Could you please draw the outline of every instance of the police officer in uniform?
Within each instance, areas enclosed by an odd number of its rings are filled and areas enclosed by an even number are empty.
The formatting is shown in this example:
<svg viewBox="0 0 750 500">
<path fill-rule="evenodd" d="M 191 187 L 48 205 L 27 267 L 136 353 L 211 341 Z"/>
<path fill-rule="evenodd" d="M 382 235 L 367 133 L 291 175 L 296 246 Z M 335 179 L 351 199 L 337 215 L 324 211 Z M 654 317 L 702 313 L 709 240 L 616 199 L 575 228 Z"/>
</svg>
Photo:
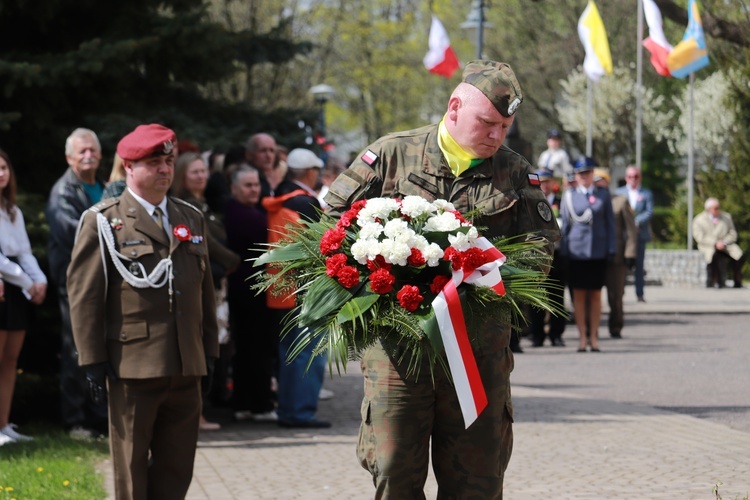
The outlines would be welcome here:
<svg viewBox="0 0 750 500">
<path fill-rule="evenodd" d="M 429 200 L 446 199 L 462 212 L 479 211 L 474 221 L 488 239 L 500 236 L 539 240 L 550 256 L 560 233 L 553 213 L 539 186 L 539 180 L 526 159 L 502 145 L 523 97 L 518 81 L 509 65 L 482 59 L 466 64 L 462 82 L 453 90 L 442 122 L 414 130 L 388 135 L 371 144 L 331 186 L 325 200 L 334 212 L 339 214 L 359 199 L 417 195 Z M 406 376 L 408 360 L 400 364 L 392 346 L 375 345 L 363 352 L 364 396 L 358 450 L 361 465 L 372 473 L 377 498 L 424 498 L 423 488 L 428 472 L 430 442 L 439 498 L 502 498 L 503 477 L 512 451 L 512 406 L 509 381 L 514 359 L 509 346 L 510 326 L 496 317 L 469 332 L 481 376 L 488 396 L 489 406 L 466 430 L 454 388 L 442 370 L 436 369 L 434 381 L 426 364 L 416 376 Z"/>
<path fill-rule="evenodd" d="M 116 498 L 121 499 L 183 499 L 191 482 L 201 408 L 201 376 L 209 375 L 219 351 L 214 292 L 208 257 L 205 220 L 201 212 L 185 202 L 166 196 L 173 179 L 176 137 L 172 130 L 157 124 L 140 125 L 118 143 L 117 152 L 123 159 L 127 177 L 127 188 L 120 197 L 99 203 L 82 215 L 67 277 L 74 336 L 81 366 L 86 370 L 93 399 L 106 397 L 104 385 L 107 378 L 110 420 L 110 443 L 115 475 Z"/>
</svg>

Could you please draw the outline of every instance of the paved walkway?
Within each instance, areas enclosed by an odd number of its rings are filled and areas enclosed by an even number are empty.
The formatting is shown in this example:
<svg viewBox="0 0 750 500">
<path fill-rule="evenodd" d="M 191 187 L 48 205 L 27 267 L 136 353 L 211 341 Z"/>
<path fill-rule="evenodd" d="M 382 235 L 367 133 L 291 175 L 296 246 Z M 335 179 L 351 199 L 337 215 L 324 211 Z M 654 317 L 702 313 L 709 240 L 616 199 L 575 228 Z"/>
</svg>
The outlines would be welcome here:
<svg viewBox="0 0 750 500">
<path fill-rule="evenodd" d="M 515 448 L 505 480 L 505 499 L 716 499 L 711 488 L 720 481 L 719 491 L 724 499 L 744 498 L 750 491 L 750 434 L 708 421 L 647 407 L 524 387 L 514 387 L 515 423 Z M 326 387 L 337 393 L 334 399 L 320 402 L 319 417 L 333 421 L 333 428 L 314 432 L 281 429 L 271 424 L 232 423 L 227 410 L 217 409 L 212 416 L 224 424 L 222 431 L 201 434 L 189 499 L 372 499 L 373 489 L 369 475 L 358 465 L 355 454 L 362 383 L 357 364 L 351 364 L 347 375 L 326 380 Z M 625 298 L 626 311 L 633 314 L 663 313 L 696 314 L 707 313 L 750 314 L 750 289 L 682 290 L 648 286 L 645 303 L 637 303 L 629 286 Z M 436 484 L 431 474 L 425 488 L 427 498 L 436 498 Z"/>
</svg>

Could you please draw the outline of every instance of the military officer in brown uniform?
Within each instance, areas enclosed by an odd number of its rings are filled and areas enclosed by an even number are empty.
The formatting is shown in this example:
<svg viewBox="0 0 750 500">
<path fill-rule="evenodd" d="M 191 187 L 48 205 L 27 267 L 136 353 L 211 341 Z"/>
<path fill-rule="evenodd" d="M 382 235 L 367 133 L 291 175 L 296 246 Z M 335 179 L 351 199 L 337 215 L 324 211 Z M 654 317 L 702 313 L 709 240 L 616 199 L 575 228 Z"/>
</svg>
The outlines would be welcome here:
<svg viewBox="0 0 750 500">
<path fill-rule="evenodd" d="M 539 180 L 526 159 L 502 145 L 523 95 L 513 71 L 507 64 L 484 60 L 467 63 L 462 80 L 450 97 L 447 111 L 440 123 L 383 137 L 368 147 L 332 184 L 324 201 L 338 214 L 360 198 L 419 196 L 429 200 L 447 199 L 462 213 L 479 212 L 474 221 L 488 239 L 501 236 L 540 240 L 550 256 L 560 233 L 552 211 L 539 186 Z M 365 379 L 358 453 L 362 466 L 372 473 L 377 498 L 410 499 L 424 498 L 423 487 L 427 476 L 431 442 L 433 466 L 438 484 L 438 498 L 502 498 L 503 478 L 512 450 L 512 408 L 509 379 L 514 357 L 509 347 L 510 326 L 497 317 L 469 332 L 480 373 L 490 403 L 469 429 L 465 428 L 456 393 L 448 377 L 438 368 L 433 379 L 428 366 L 422 366 L 417 377 L 406 377 L 408 360 L 400 363 L 397 346 L 374 345 L 363 352 L 362 367 Z"/>
<path fill-rule="evenodd" d="M 103 397 L 104 381 L 107 377 L 110 420 L 110 443 L 115 475 L 117 499 L 183 499 L 191 482 L 201 408 L 201 377 L 208 374 L 219 351 L 214 292 L 208 257 L 205 222 L 201 212 L 180 200 L 166 196 L 173 178 L 176 137 L 173 131 L 160 125 L 140 125 L 118 143 L 117 152 L 123 158 L 128 187 L 120 197 L 100 202 L 82 215 L 67 277 L 74 336 L 80 363 L 86 370 L 93 397 Z"/>
</svg>

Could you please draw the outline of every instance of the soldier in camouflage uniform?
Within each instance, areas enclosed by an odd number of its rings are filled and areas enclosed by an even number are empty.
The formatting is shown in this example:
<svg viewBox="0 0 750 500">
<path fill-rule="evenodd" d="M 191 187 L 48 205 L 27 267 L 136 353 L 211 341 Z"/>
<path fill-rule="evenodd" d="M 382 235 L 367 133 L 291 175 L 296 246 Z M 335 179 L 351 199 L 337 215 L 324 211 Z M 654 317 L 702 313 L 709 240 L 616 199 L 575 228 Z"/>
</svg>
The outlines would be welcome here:
<svg viewBox="0 0 750 500">
<path fill-rule="evenodd" d="M 523 95 L 512 69 L 506 64 L 484 60 L 467 63 L 462 80 L 450 97 L 447 113 L 439 124 L 385 136 L 369 146 L 331 186 L 325 200 L 335 213 L 345 210 L 355 201 L 365 198 L 417 195 L 430 200 L 441 198 L 451 201 L 460 212 L 479 211 L 474 221 L 488 238 L 517 236 L 543 240 L 549 254 L 561 234 L 537 178 L 526 159 L 502 145 Z M 424 498 L 423 488 L 428 472 L 430 439 L 434 471 L 439 485 L 438 498 L 475 498 L 484 500 L 502 497 L 503 478 L 512 450 L 512 407 L 509 380 L 514 358 L 509 348 L 510 328 L 496 317 L 468 334 L 475 339 L 474 352 L 490 405 L 466 430 L 455 391 L 447 375 L 436 369 L 434 382 L 425 364 L 416 376 L 406 376 L 407 363 L 398 363 L 392 350 L 377 344 L 363 352 L 364 394 L 358 450 L 361 465 L 372 473 L 377 498 L 411 499 Z"/>
</svg>

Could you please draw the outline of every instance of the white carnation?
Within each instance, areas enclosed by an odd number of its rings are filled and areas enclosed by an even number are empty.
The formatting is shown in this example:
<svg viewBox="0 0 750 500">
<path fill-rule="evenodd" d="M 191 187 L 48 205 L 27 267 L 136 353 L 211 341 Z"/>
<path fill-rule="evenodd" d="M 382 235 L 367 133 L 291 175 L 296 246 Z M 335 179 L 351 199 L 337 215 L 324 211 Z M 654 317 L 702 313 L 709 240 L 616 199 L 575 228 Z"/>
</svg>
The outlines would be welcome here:
<svg viewBox="0 0 750 500">
<path fill-rule="evenodd" d="M 428 232 L 447 232 L 456 230 L 461 226 L 460 222 L 453 213 L 447 212 L 430 217 L 425 223 L 424 230 Z"/>
<path fill-rule="evenodd" d="M 443 249 L 436 243 L 430 243 L 425 249 L 421 249 L 423 255 L 426 260 L 429 267 L 434 267 L 438 266 L 440 259 L 443 257 L 444 253 Z"/>
<path fill-rule="evenodd" d="M 384 239 L 380 244 L 380 253 L 388 263 L 401 266 L 406 266 L 408 257 L 411 255 L 411 248 L 408 244 L 391 239 Z"/>
<path fill-rule="evenodd" d="M 379 253 L 380 247 L 378 240 L 373 238 L 369 239 L 363 239 L 359 238 L 356 242 L 352 244 L 351 251 L 353 258 L 359 263 L 363 265 L 367 264 L 367 260 L 374 260 Z"/>
<path fill-rule="evenodd" d="M 454 235 L 448 235 L 448 239 L 452 247 L 460 251 L 464 251 L 468 250 L 471 246 L 472 241 L 469 236 L 460 232 Z"/>
<path fill-rule="evenodd" d="M 383 233 L 384 227 L 380 224 L 376 222 L 366 222 L 361 228 L 358 235 L 358 239 L 376 239 Z"/>
<path fill-rule="evenodd" d="M 398 210 L 399 206 L 396 200 L 388 198 L 374 198 L 367 201 L 366 205 L 359 211 L 357 218 L 357 224 L 362 227 L 369 222 L 375 222 L 376 219 L 385 220 L 389 219 L 391 213 Z"/>
<path fill-rule="evenodd" d="M 455 206 L 451 203 L 443 199 L 437 199 L 432 202 L 432 203 L 438 210 L 445 211 L 455 211 Z"/>
<path fill-rule="evenodd" d="M 384 229 L 384 233 L 386 237 L 403 241 L 403 235 L 406 235 L 407 238 L 414 233 L 413 230 L 409 229 L 408 224 L 405 220 L 399 218 L 390 220 L 385 224 Z"/>
<path fill-rule="evenodd" d="M 418 196 L 407 196 L 402 200 L 401 209 L 402 213 L 412 218 L 416 218 L 428 213 L 434 212 L 436 208 L 434 205 L 423 198 Z"/>
</svg>

